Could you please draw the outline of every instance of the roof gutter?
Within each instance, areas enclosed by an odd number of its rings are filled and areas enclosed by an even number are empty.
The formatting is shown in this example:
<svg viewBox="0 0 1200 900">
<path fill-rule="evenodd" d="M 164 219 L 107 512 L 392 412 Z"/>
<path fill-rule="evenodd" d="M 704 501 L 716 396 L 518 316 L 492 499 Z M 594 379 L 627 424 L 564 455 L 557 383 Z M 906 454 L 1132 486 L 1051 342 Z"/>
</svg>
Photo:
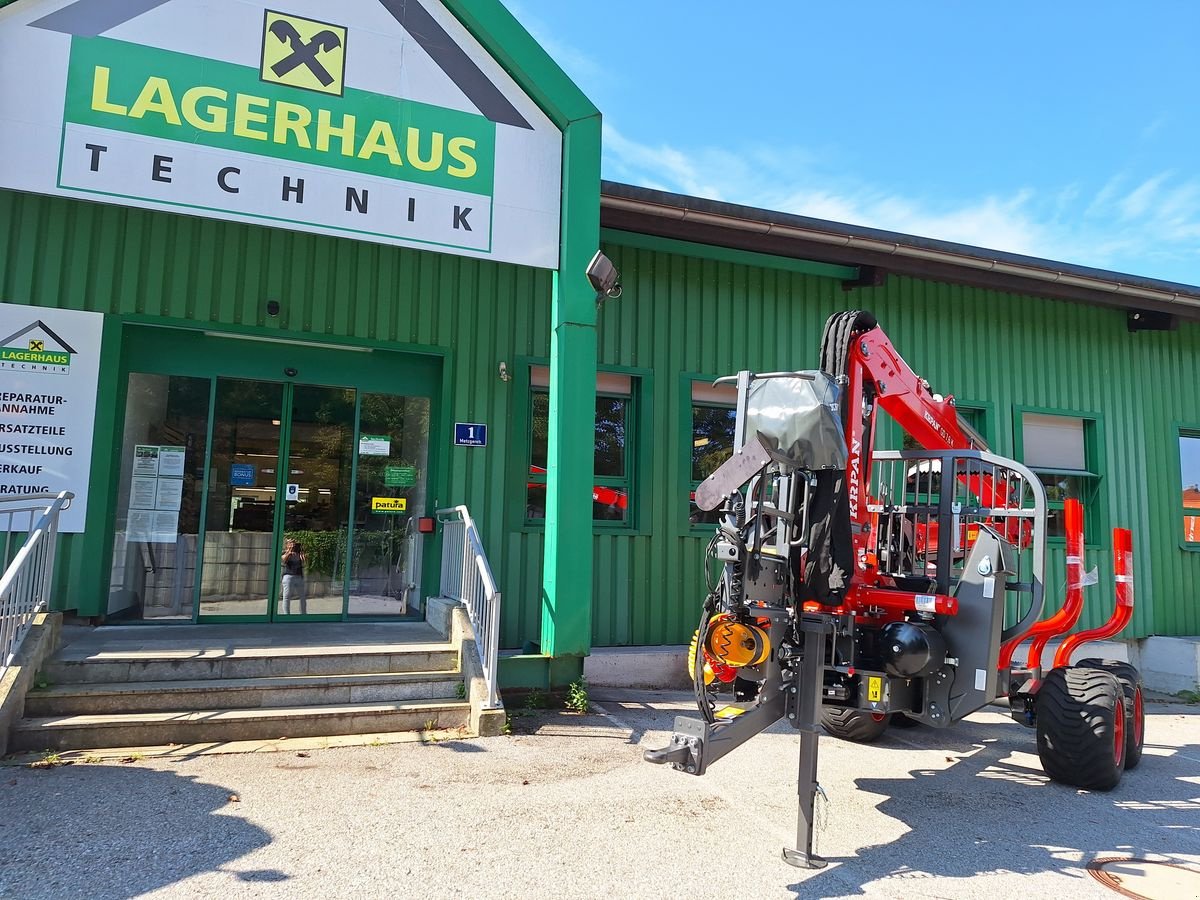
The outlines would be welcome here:
<svg viewBox="0 0 1200 900">
<path fill-rule="evenodd" d="M 601 207 L 684 222 L 689 222 L 769 236 L 827 244 L 833 246 L 937 263 L 1107 293 L 1136 300 L 1200 308 L 1200 297 L 1109 280 L 1078 275 L 1030 265 L 1023 265 L 990 258 L 919 247 L 897 242 L 803 227 L 723 215 L 635 199 L 623 198 L 602 194 Z"/>
</svg>

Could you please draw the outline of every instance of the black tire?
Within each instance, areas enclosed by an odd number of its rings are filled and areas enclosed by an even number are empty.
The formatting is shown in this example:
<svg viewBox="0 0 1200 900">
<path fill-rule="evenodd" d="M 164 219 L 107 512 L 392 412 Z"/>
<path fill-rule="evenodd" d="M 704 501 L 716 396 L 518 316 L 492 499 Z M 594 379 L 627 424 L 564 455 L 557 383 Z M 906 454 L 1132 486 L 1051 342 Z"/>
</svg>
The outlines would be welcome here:
<svg viewBox="0 0 1200 900">
<path fill-rule="evenodd" d="M 1091 790 L 1108 791 L 1118 784 L 1124 769 L 1125 745 L 1124 691 L 1115 676 L 1102 669 L 1063 667 L 1052 669 L 1043 680 L 1036 697 L 1036 729 L 1038 754 L 1045 772 L 1054 781 Z"/>
<path fill-rule="evenodd" d="M 821 724 L 827 733 L 834 737 L 858 743 L 872 743 L 880 738 L 889 725 L 889 716 L 885 714 L 872 713 L 862 710 L 828 707 L 821 710 Z"/>
<path fill-rule="evenodd" d="M 1076 663 L 1076 667 L 1098 669 L 1110 672 L 1116 677 L 1124 692 L 1126 715 L 1126 745 L 1125 770 L 1129 771 L 1137 767 L 1141 760 L 1144 742 L 1145 719 L 1144 714 L 1144 690 L 1140 674 L 1134 666 L 1124 661 L 1089 658 Z"/>
</svg>

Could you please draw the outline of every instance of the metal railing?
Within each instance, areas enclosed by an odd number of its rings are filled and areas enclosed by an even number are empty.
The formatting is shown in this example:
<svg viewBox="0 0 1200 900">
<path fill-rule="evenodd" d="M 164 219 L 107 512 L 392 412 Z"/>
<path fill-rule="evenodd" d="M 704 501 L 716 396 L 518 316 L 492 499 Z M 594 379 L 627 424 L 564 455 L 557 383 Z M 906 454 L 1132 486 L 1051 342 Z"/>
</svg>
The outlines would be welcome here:
<svg viewBox="0 0 1200 900">
<path fill-rule="evenodd" d="M 69 507 L 75 495 L 68 490 L 57 494 L 36 494 L 12 496 L 0 501 L 0 531 L 3 535 L 3 554 L 0 559 L 5 565 L 0 582 L 0 674 L 11 664 L 36 614 L 48 608 L 53 585 L 54 567 L 58 538 L 58 524 L 60 513 Z M 14 534 L 19 541 L 23 533 L 25 539 L 13 556 Z"/>
<path fill-rule="evenodd" d="M 501 596 L 498 590 L 477 529 L 465 505 L 436 510 L 436 515 L 443 528 L 440 594 L 444 597 L 462 602 L 466 608 L 475 631 L 476 644 L 487 687 L 485 709 L 499 708 L 497 673 Z"/>
<path fill-rule="evenodd" d="M 1024 549 L 1015 556 L 1017 570 L 1005 583 L 1007 602 L 1003 641 L 1025 633 L 1041 615 L 1044 605 L 1045 551 L 1047 504 L 1045 489 L 1037 475 L 1021 463 L 988 452 L 972 450 L 880 451 L 873 452 L 873 498 L 867 509 L 877 516 L 879 570 L 891 576 L 928 576 L 946 591 L 959 581 L 970 547 L 972 527 L 984 523 L 997 529 L 1007 541 Z"/>
</svg>

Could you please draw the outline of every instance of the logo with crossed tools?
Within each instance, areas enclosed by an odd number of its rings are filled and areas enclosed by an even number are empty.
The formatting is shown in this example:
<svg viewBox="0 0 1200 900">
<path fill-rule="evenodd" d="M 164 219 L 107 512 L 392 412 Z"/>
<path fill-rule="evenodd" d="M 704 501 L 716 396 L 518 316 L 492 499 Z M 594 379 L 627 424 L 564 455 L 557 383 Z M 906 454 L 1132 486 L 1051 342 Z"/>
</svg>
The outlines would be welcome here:
<svg viewBox="0 0 1200 900">
<path fill-rule="evenodd" d="M 340 96 L 344 93 L 344 71 L 347 28 L 270 10 L 265 11 L 260 76 L 263 81 Z"/>
<path fill-rule="evenodd" d="M 30 339 L 28 348 L 30 351 L 45 352 L 45 344 L 44 340 Z"/>
</svg>

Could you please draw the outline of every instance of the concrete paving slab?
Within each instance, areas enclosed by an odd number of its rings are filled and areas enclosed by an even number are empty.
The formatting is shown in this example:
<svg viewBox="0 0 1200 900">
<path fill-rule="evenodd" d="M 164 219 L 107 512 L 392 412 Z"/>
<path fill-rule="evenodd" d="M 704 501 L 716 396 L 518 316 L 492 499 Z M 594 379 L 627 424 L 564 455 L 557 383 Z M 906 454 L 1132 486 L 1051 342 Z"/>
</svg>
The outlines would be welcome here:
<svg viewBox="0 0 1200 900">
<path fill-rule="evenodd" d="M 878 745 L 863 747 L 823 739 L 820 778 L 831 800 L 821 810 L 818 845 L 832 865 L 819 873 L 792 869 L 779 859 L 780 849 L 795 840 L 797 737 L 787 726 L 776 726 L 696 778 L 645 764 L 640 751 L 664 743 L 675 714 L 690 712 L 687 695 L 650 692 L 595 692 L 592 699 L 604 712 L 585 716 L 539 713 L 516 717 L 512 737 L 405 743 L 236 755 L 198 755 L 36 770 L 0 769 L 0 802 L 10 849 L 0 872 L 0 897 L 472 897 L 729 897 L 1116 898 L 1086 870 L 1089 861 L 1114 857 L 1169 861 L 1200 872 L 1200 706 L 1150 704 L 1144 762 L 1110 794 L 1089 793 L 1048 783 L 1037 764 L 1032 734 L 995 709 L 978 713 L 944 733 L 922 728 L 890 731 Z"/>
</svg>

